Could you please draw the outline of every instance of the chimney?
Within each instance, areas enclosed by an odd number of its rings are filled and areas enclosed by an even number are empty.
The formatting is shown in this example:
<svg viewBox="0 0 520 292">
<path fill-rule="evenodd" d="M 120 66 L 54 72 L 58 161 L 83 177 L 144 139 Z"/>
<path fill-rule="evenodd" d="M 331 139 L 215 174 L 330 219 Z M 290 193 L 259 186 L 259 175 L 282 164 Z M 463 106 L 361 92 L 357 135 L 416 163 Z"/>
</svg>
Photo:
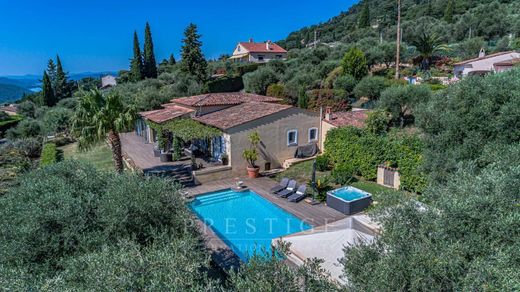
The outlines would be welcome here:
<svg viewBox="0 0 520 292">
<path fill-rule="evenodd" d="M 250 38 L 249 41 L 249 43 L 253 43 L 254 39 L 253 41 L 253 38 Z"/>
<path fill-rule="evenodd" d="M 266 43 L 266 48 L 267 50 L 271 50 L 271 45 L 272 43 L 269 39 Z"/>
<path fill-rule="evenodd" d="M 325 120 L 328 121 L 332 120 L 333 118 L 332 112 L 332 108 L 330 107 L 326 107 L 325 110 Z"/>
<path fill-rule="evenodd" d="M 479 58 L 484 58 L 486 55 L 485 49 L 483 48 L 482 47 L 479 53 Z"/>
</svg>

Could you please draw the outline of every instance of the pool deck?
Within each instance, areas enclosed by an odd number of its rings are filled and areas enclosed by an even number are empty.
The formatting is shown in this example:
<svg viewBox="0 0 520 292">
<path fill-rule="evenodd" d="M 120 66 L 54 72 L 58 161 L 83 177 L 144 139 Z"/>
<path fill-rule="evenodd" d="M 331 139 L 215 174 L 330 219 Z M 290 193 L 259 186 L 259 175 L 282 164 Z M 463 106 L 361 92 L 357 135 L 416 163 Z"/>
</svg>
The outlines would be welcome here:
<svg viewBox="0 0 520 292">
<path fill-rule="evenodd" d="M 189 197 L 200 195 L 206 193 L 230 188 L 235 186 L 237 181 L 243 181 L 245 186 L 259 195 L 314 227 L 320 226 L 346 218 L 347 216 L 337 211 L 322 204 L 316 205 L 311 205 L 304 202 L 294 203 L 289 202 L 285 199 L 276 197 L 269 192 L 271 188 L 277 184 L 277 182 L 268 178 L 261 177 L 256 179 L 241 178 L 231 179 L 225 179 L 217 181 L 205 183 L 195 187 L 185 189 Z M 198 220 L 198 225 L 206 239 L 206 245 L 212 252 L 214 260 L 222 267 L 226 269 L 239 266 L 240 260 L 218 236 L 207 226 L 202 221 Z"/>
</svg>

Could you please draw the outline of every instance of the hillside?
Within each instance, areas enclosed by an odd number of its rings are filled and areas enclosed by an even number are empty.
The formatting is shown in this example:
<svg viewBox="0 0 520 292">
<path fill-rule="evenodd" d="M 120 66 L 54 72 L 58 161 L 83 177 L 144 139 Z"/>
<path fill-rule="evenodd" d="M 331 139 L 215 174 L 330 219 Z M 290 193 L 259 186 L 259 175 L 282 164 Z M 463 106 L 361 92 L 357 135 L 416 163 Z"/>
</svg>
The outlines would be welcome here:
<svg viewBox="0 0 520 292">
<path fill-rule="evenodd" d="M 32 93 L 29 89 L 12 84 L 8 84 L 0 83 L 0 104 L 5 102 L 14 101 L 20 98 L 25 94 L 29 94 Z"/>
<path fill-rule="evenodd" d="M 520 1 L 507 0 L 402 0 L 402 13 L 403 41 L 408 42 L 418 34 L 426 30 L 436 33 L 446 42 L 450 44 L 460 42 L 466 39 L 478 37 L 483 39 L 489 46 L 498 46 L 502 38 L 520 35 Z M 319 40 L 326 43 L 337 42 L 349 43 L 372 37 L 377 39 L 381 37 L 387 41 L 395 41 L 397 7 L 395 0 L 362 0 L 346 11 L 324 23 L 303 28 L 290 34 L 286 39 L 278 42 L 287 49 L 303 47 L 313 41 L 314 30 L 317 30 Z M 363 21 L 362 16 L 369 22 Z"/>
</svg>

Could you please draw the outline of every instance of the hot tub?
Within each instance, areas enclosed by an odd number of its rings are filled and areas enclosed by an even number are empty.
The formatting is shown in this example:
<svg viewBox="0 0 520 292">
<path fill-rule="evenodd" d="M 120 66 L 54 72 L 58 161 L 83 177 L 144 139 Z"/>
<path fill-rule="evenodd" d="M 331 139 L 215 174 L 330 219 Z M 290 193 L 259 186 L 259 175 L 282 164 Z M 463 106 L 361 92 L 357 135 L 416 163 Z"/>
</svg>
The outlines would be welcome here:
<svg viewBox="0 0 520 292">
<path fill-rule="evenodd" d="M 347 186 L 327 192 L 327 197 L 326 201 L 328 206 L 344 214 L 349 215 L 357 213 L 362 211 L 370 205 L 372 201 L 371 194 L 351 186 Z"/>
</svg>

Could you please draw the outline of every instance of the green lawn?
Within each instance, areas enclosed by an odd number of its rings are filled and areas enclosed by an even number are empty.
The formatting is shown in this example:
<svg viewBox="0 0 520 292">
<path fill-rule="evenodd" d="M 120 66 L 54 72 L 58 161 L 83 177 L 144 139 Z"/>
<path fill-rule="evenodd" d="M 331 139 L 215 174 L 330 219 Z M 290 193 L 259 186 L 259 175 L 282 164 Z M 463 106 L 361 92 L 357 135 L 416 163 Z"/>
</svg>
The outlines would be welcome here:
<svg viewBox="0 0 520 292">
<path fill-rule="evenodd" d="M 87 162 L 91 164 L 95 167 L 100 170 L 112 170 L 114 169 L 111 152 L 107 144 L 103 143 L 93 147 L 87 151 L 78 151 L 77 143 L 73 143 L 59 148 L 63 151 L 64 159 L 75 159 L 79 161 Z"/>
</svg>

